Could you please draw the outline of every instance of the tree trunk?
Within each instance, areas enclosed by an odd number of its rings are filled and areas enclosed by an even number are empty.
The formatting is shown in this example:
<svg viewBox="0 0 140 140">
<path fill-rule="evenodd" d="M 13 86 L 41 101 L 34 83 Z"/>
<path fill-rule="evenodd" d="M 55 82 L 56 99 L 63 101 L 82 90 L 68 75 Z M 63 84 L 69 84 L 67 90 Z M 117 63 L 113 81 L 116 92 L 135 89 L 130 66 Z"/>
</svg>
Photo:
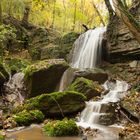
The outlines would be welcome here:
<svg viewBox="0 0 140 140">
<path fill-rule="evenodd" d="M 109 12 L 110 18 L 114 16 L 113 15 L 114 12 L 110 3 L 109 0 L 105 0 L 105 3 L 107 8 Z"/>
<path fill-rule="evenodd" d="M 92 4 L 94 8 L 100 19 L 101 23 L 105 26 L 105 25 L 104 21 L 102 17 L 95 4 L 93 0 L 92 0 Z"/>
<path fill-rule="evenodd" d="M 52 20 L 53 18 L 52 23 L 52 28 L 54 28 L 55 19 L 56 9 L 56 0 L 54 0 L 53 9 L 53 16 Z"/>
<path fill-rule="evenodd" d="M 124 23 L 129 29 L 130 31 L 134 36 L 139 43 L 140 45 L 140 25 L 139 23 L 131 13 L 126 9 L 121 0 L 114 0 L 114 5 L 116 9 L 116 11 L 115 11 L 118 17 L 120 17 Z"/>
<path fill-rule="evenodd" d="M 27 5 L 25 8 L 24 15 L 22 20 L 24 23 L 28 23 L 29 19 L 30 9 Z"/>
<path fill-rule="evenodd" d="M 67 11 L 65 3 L 65 0 L 63 0 L 64 13 L 64 17 L 63 28 L 63 33 L 65 31 L 66 23 L 67 15 Z"/>
<path fill-rule="evenodd" d="M 72 31 L 76 30 L 75 29 L 76 20 L 77 8 L 77 0 L 75 0 L 74 5 L 74 12 L 73 23 L 73 27 Z"/>
</svg>

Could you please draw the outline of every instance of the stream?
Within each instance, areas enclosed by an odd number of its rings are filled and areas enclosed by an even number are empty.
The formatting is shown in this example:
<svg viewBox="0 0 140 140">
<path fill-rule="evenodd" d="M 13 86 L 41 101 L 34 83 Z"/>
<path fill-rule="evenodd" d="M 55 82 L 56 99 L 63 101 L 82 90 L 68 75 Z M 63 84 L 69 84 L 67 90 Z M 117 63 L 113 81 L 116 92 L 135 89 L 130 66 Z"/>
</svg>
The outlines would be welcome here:
<svg viewBox="0 0 140 140">
<path fill-rule="evenodd" d="M 91 100 L 87 102 L 86 103 L 86 107 L 80 114 L 79 120 L 76 122 L 79 127 L 86 129 L 97 130 L 97 135 L 89 137 L 88 136 L 88 140 L 119 140 L 118 130 L 119 131 L 121 127 L 122 126 L 118 126 L 112 125 L 114 123 L 103 125 L 105 124 L 101 123 L 101 118 L 107 115 L 108 111 L 107 113 L 103 108 L 111 103 L 115 103 L 125 96 L 125 94 L 129 87 L 127 83 L 124 81 L 113 80 L 115 81 L 106 81 L 102 86 L 108 91 L 110 91 L 105 95 L 103 95 L 99 101 L 95 101 Z M 97 28 L 94 30 L 90 30 L 80 36 L 76 41 L 74 45 L 75 48 L 73 53 L 73 57 L 71 65 L 71 67 L 80 69 L 81 70 L 88 68 L 95 68 L 101 65 L 102 51 L 102 45 L 103 35 L 107 28 L 103 27 L 99 27 L 101 28 Z M 79 137 L 48 137 L 43 133 L 40 125 L 34 125 L 27 128 L 25 128 L 21 130 L 11 132 L 7 132 L 7 136 L 6 140 L 80 140 L 83 138 Z M 62 77 L 60 84 L 59 92 L 65 90 L 67 85 L 66 85 L 65 81 L 70 80 L 71 76 L 67 75 L 67 70 Z M 17 85 L 22 82 L 22 76 L 20 73 L 21 79 L 20 77 L 18 81 L 13 79 L 6 86 L 11 88 L 9 89 L 15 89 L 15 87 L 21 88 L 22 86 L 18 87 Z M 19 92 L 16 91 L 19 100 L 21 101 L 23 100 L 20 95 Z M 17 75 L 14 76 L 18 79 L 16 76 L 19 76 Z M 12 82 L 15 81 L 14 83 Z"/>
</svg>

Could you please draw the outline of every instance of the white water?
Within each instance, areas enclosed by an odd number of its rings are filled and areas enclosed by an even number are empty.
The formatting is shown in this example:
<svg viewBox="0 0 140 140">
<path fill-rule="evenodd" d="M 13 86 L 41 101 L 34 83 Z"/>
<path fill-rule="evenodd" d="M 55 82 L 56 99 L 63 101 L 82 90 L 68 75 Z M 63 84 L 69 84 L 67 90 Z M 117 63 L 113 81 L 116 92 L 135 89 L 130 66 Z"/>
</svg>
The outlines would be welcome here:
<svg viewBox="0 0 140 140">
<path fill-rule="evenodd" d="M 61 92 L 65 90 L 66 90 L 66 88 L 70 85 L 73 80 L 73 70 L 71 69 L 67 69 L 64 73 L 60 81 L 59 90 Z"/>
<path fill-rule="evenodd" d="M 99 27 L 93 30 L 89 30 L 83 34 L 75 41 L 74 45 L 74 49 L 72 61 L 71 66 L 74 68 L 84 69 L 87 68 L 94 68 L 101 63 L 101 59 L 102 55 L 101 56 L 102 50 L 102 43 L 103 35 L 106 30 L 106 28 L 104 27 Z"/>
<path fill-rule="evenodd" d="M 125 94 L 128 89 L 128 85 L 127 83 L 123 81 L 118 81 L 118 80 L 115 82 L 111 82 L 107 81 L 103 86 L 106 90 L 110 90 L 108 94 L 103 97 L 103 99 L 97 102 L 93 101 L 86 102 L 86 107 L 81 114 L 81 116 L 80 120 L 77 124 L 85 128 L 89 127 L 94 128 L 98 127 L 100 126 L 96 125 L 100 123 L 98 122 L 100 117 L 100 115 L 104 115 L 106 112 L 101 113 L 101 109 L 102 105 L 104 105 L 110 103 L 118 102 Z"/>
<path fill-rule="evenodd" d="M 20 72 L 21 73 L 17 73 L 11 77 L 7 83 L 6 82 L 4 90 L 6 98 L 9 102 L 13 102 L 15 106 L 16 106 L 23 103 L 24 99 L 22 95 L 22 94 L 24 91 L 24 86 L 23 81 L 24 83 L 23 78 L 24 80 L 24 74 Z"/>
<path fill-rule="evenodd" d="M 88 68 L 94 68 L 101 64 L 102 54 L 102 45 L 103 35 L 106 30 L 106 27 L 99 27 L 93 30 L 89 30 L 83 34 L 75 41 L 74 45 L 74 49 L 72 61 L 71 66 L 74 68 L 83 69 L 81 70 Z M 73 71 L 66 70 L 63 75 L 60 81 L 59 91 L 64 91 L 71 82 L 72 81 Z"/>
</svg>

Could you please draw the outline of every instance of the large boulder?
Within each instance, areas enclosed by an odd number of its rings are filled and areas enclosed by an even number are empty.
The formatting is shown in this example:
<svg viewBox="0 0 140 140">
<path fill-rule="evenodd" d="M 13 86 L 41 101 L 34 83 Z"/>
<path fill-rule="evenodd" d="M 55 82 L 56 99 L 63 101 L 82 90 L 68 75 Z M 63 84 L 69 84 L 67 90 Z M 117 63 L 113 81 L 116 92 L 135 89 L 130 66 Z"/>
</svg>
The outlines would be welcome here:
<svg viewBox="0 0 140 140">
<path fill-rule="evenodd" d="M 130 60 L 136 60 L 140 59 L 140 45 L 136 40 L 135 38 L 124 23 L 123 22 L 123 21 L 119 19 L 115 14 L 111 19 L 108 26 L 107 31 L 108 48 L 109 54 L 109 61 L 114 63 L 115 62 L 125 61 Z M 140 5 L 137 5 L 137 7 L 131 8 L 130 12 L 137 18 L 137 21 L 140 21 Z"/>
<path fill-rule="evenodd" d="M 46 116 L 50 116 L 54 117 L 59 116 L 64 117 L 64 115 L 70 115 L 74 113 L 77 113 L 83 109 L 84 109 L 85 105 L 85 101 L 86 97 L 82 94 L 77 92 L 71 91 L 68 91 L 64 92 L 56 92 L 49 94 L 43 94 L 39 96 L 32 98 L 26 101 L 25 105 L 20 108 L 19 106 L 16 111 L 21 111 L 22 109 L 31 110 L 37 109 L 38 110 L 42 111 Z"/>
<path fill-rule="evenodd" d="M 72 68 L 68 68 L 70 69 L 67 69 L 64 73 L 60 83 L 60 87 L 59 90 L 62 91 L 67 90 L 68 87 L 78 78 L 82 77 L 93 81 L 93 82 L 97 81 L 99 84 L 103 84 L 108 78 L 108 74 L 103 71 L 104 70 L 98 69 L 89 69 L 81 70 Z"/>
<path fill-rule="evenodd" d="M 108 74 L 106 73 L 101 69 L 86 69 L 88 70 L 84 70 L 80 71 L 81 70 L 75 71 L 75 78 L 82 77 L 86 78 L 90 80 L 99 82 L 101 84 L 105 82 L 108 78 Z"/>
<path fill-rule="evenodd" d="M 52 59 L 50 60 L 46 60 L 37 62 L 27 67 L 25 71 L 25 84 L 27 89 L 28 95 L 28 97 L 34 97 L 43 93 L 49 93 L 55 91 L 56 87 L 58 84 L 65 70 L 69 67 L 67 63 L 62 59 Z"/>
<path fill-rule="evenodd" d="M 82 78 L 78 78 L 73 82 L 75 83 L 73 83 L 69 86 L 68 90 L 72 91 L 76 91 L 84 94 L 87 98 L 87 100 L 88 100 L 94 97 L 99 96 L 100 96 L 103 91 L 104 91 L 103 87 L 96 82 L 94 82 L 91 80 L 89 80 L 85 78 L 81 77 Z"/>
</svg>

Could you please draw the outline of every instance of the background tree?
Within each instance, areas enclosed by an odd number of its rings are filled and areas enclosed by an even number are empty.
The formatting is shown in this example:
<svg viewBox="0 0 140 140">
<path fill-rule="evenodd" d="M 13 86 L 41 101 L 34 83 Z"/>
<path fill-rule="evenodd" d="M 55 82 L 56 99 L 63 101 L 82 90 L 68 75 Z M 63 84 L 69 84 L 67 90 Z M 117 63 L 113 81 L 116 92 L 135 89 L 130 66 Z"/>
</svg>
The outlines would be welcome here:
<svg viewBox="0 0 140 140">
<path fill-rule="evenodd" d="M 2 9 L 1 0 L 0 3 L 0 23 L 2 23 Z"/>
</svg>

